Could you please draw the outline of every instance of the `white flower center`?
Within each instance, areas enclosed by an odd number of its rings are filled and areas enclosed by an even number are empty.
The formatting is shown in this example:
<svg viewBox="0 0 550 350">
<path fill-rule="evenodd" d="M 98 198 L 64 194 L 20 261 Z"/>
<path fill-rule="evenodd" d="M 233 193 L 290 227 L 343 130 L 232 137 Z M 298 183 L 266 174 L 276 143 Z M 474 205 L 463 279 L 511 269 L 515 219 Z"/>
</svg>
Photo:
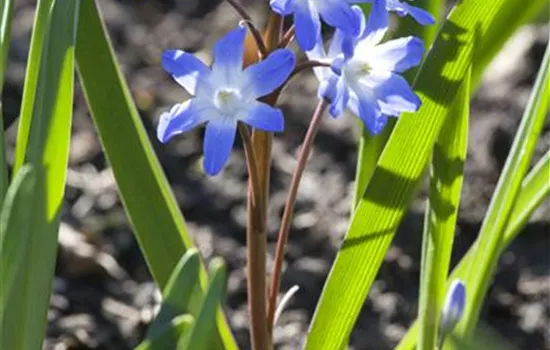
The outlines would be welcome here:
<svg viewBox="0 0 550 350">
<path fill-rule="evenodd" d="M 238 90 L 224 88 L 216 91 L 214 99 L 214 103 L 216 107 L 223 114 L 227 116 L 231 116 L 236 114 L 238 110 L 242 107 L 242 100 L 241 95 Z"/>
<path fill-rule="evenodd" d="M 367 62 L 363 61 L 352 60 L 346 64 L 343 68 L 343 74 L 348 81 L 356 81 L 368 75 L 372 68 Z"/>
</svg>

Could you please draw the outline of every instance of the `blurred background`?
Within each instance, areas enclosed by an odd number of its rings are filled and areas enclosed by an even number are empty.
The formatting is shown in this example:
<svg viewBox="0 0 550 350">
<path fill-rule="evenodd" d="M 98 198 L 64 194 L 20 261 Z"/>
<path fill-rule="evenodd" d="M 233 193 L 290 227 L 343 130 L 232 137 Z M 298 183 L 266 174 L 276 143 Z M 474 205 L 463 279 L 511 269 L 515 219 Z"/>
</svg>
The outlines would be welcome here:
<svg viewBox="0 0 550 350">
<path fill-rule="evenodd" d="M 188 224 L 188 228 L 206 260 L 219 255 L 226 260 L 230 270 L 226 310 L 237 341 L 248 349 L 245 261 L 245 206 L 246 171 L 242 146 L 237 145 L 225 170 L 217 177 L 207 177 L 200 172 L 202 129 L 176 138 L 167 145 L 160 145 L 153 134 L 159 114 L 173 104 L 189 97 L 161 68 L 159 61 L 163 49 L 178 48 L 192 52 L 206 62 L 211 61 L 210 50 L 214 42 L 240 20 L 230 6 L 217 0 L 154 0 L 126 1 L 101 0 L 100 4 L 117 54 L 144 122 Z M 103 154 L 81 90 L 76 88 L 72 137 L 56 275 L 48 318 L 46 349 L 129 349 L 137 345 L 153 315 L 160 296 L 148 272 L 124 212 L 108 162 Z M 274 335 L 278 349 L 299 349 L 327 275 L 348 223 L 356 158 L 357 118 L 347 115 L 337 120 L 325 119 L 303 178 L 286 257 L 282 286 L 284 292 L 296 283 L 300 289 L 281 318 Z M 457 261 L 475 239 L 525 106 L 549 36 L 549 24 L 542 21 L 521 28 L 490 66 L 472 103 L 469 146 L 453 263 Z M 535 214 L 519 237 L 503 255 L 483 312 L 484 325 L 519 349 L 550 349 L 550 203 L 548 199 Z M 419 284 L 421 231 L 426 193 L 424 185 L 414 200 L 366 301 L 350 341 L 351 349 L 389 349 L 396 345 L 416 315 Z M 280 100 L 286 119 L 285 133 L 276 136 L 274 143 L 269 226 L 269 252 L 273 252 L 280 219 L 298 148 L 314 108 L 317 81 L 309 72 L 292 81 Z M 27 56 L 35 6 L 33 0 L 16 1 L 6 84 L 2 98 L 8 136 L 8 153 L 12 160 Z M 267 1 L 243 0 L 260 27 L 265 23 Z M 535 161 L 550 147 L 550 124 L 548 120 L 537 148 Z"/>
</svg>

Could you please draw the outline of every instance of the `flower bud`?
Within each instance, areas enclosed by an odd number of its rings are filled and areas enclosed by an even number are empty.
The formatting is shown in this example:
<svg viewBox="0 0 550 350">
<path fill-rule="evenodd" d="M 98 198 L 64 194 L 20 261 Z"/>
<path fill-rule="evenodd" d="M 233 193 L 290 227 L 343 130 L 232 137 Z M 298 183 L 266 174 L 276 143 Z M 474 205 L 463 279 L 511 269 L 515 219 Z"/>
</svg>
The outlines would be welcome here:
<svg viewBox="0 0 550 350">
<path fill-rule="evenodd" d="M 454 280 L 449 288 L 442 311 L 440 323 L 440 331 L 443 335 L 452 331 L 461 318 L 464 311 L 466 299 L 466 289 L 464 283 L 459 280 Z"/>
</svg>

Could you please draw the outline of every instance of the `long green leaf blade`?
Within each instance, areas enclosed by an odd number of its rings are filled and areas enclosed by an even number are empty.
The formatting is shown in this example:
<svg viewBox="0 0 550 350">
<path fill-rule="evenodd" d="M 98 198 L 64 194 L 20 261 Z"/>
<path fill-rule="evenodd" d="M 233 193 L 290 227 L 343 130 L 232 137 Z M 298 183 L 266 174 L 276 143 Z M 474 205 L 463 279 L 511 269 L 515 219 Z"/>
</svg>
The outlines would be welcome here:
<svg viewBox="0 0 550 350">
<path fill-rule="evenodd" d="M 491 25 L 484 34 L 476 48 L 476 53 L 474 57 L 474 61 L 472 77 L 473 92 L 480 81 L 483 73 L 485 69 L 508 40 L 520 26 L 525 24 L 532 19 L 542 11 L 544 7 L 548 8 L 550 3 L 546 0 L 532 0 L 527 2 L 523 0 L 507 0 L 506 5 L 500 8 L 495 21 L 493 21 Z"/>
<path fill-rule="evenodd" d="M 18 128 L 17 140 L 13 172 L 15 174 L 25 161 L 25 159 L 31 126 L 31 121 L 38 84 L 40 70 L 44 43 L 45 38 L 48 28 L 51 7 L 54 0 L 42 0 L 37 3 L 36 13 L 34 21 L 27 66 L 26 71 L 20 117 Z"/>
<path fill-rule="evenodd" d="M 0 328 L 3 322 L 5 316 L 4 312 L 7 299 L 14 289 L 13 285 L 17 275 L 20 273 L 22 265 L 27 255 L 28 240 L 30 233 L 32 218 L 31 213 L 28 209 L 34 199 L 36 174 L 31 165 L 22 168 L 15 178 L 7 193 L 5 201 L 2 205 L 2 209 L 0 214 Z M 0 344 L 2 344 L 2 329 L 0 329 Z"/>
<path fill-rule="evenodd" d="M 365 193 L 354 215 L 342 247 L 338 254 L 324 289 L 312 323 L 306 345 L 308 349 L 328 349 L 339 348 L 345 344 L 365 298 L 417 185 L 420 181 L 436 137 L 443 123 L 463 77 L 471 61 L 473 34 L 479 40 L 494 20 L 499 9 L 507 3 L 503 0 L 488 2 L 481 0 L 474 0 L 458 4 L 451 12 L 421 70 L 415 86 L 424 104 L 421 110 L 415 115 L 406 114 L 401 116 L 379 162 Z"/>
<path fill-rule="evenodd" d="M 186 250 L 193 246 L 192 239 L 188 234 L 179 208 L 152 147 L 119 67 L 106 30 L 98 10 L 96 2 L 84 1 L 81 8 L 76 55 L 79 76 L 91 114 L 99 134 L 102 145 L 111 165 L 128 216 L 133 227 L 151 273 L 161 289 L 164 289 L 173 269 Z M 225 347 L 229 349 L 235 349 L 236 345 L 226 321 L 220 311 L 218 319 L 218 332 Z M 207 277 L 204 268 L 201 266 L 200 279 L 202 288 L 206 287 Z"/>
<path fill-rule="evenodd" d="M 513 210 L 499 251 L 502 253 L 517 236 L 531 215 L 542 202 L 550 193 L 550 181 L 548 181 L 550 170 L 550 150 L 545 155 L 535 166 L 523 181 L 519 196 Z M 453 279 L 464 279 L 469 271 L 475 251 L 475 244 L 467 252 L 453 271 L 448 279 L 447 288 Z M 418 322 L 414 322 L 395 350 L 415 350 L 418 331 Z"/>
<path fill-rule="evenodd" d="M 176 345 L 181 337 L 183 337 L 190 332 L 194 324 L 194 320 L 192 316 L 187 314 L 176 317 L 167 324 L 164 325 L 154 337 L 147 339 L 138 346 L 135 350 L 155 350 L 178 349 Z M 181 350 L 185 350 L 182 347 Z"/>
<path fill-rule="evenodd" d="M 227 274 L 225 264 L 221 258 L 216 258 L 211 261 L 209 271 L 210 269 L 211 279 L 202 304 L 201 309 L 196 318 L 196 321 L 191 331 L 180 339 L 177 349 L 187 349 L 206 350 L 211 349 L 211 336 L 214 328 L 217 310 L 224 295 L 226 290 Z"/>
<path fill-rule="evenodd" d="M 0 3 L 0 90 L 2 90 L 4 80 L 5 76 L 5 70 L 7 66 L 7 61 L 8 51 L 10 43 L 10 39 L 11 27 L 13 11 L 13 0 L 1 0 Z"/>
<path fill-rule="evenodd" d="M 481 228 L 476 246 L 476 252 L 472 262 L 473 268 L 465 282 L 468 296 L 465 311 L 462 319 L 457 326 L 456 333 L 459 337 L 467 338 L 475 328 L 477 323 L 485 295 L 492 279 L 492 275 L 497 262 L 501 244 L 506 227 L 520 189 L 522 180 L 528 168 L 539 136 L 542 130 L 550 101 L 550 47 L 548 47 L 544 56 L 535 85 L 513 144 Z"/>
<path fill-rule="evenodd" d="M 6 156 L 6 149 L 5 136 L 3 122 L 3 115 L 1 103 L 0 104 L 0 209 L 2 208 L 2 204 L 4 200 L 4 197 L 7 191 L 9 183 L 8 172 L 8 166 Z"/>
<path fill-rule="evenodd" d="M 523 24 L 534 17 L 543 7 L 548 5 L 546 0 L 536 0 L 528 2 L 521 0 L 510 0 L 504 5 L 500 3 L 496 5 L 499 9 L 499 13 L 494 21 L 485 30 L 480 42 L 476 43 L 476 53 L 474 57 L 472 85 L 477 86 L 485 69 L 512 34 Z M 356 172 L 352 211 L 355 209 L 369 182 L 375 167 L 394 127 L 394 123 L 392 119 L 380 135 L 373 136 L 363 131 L 358 150 L 358 160 Z M 427 49 L 433 40 L 432 36 L 439 29 L 438 25 L 422 27 L 415 24 L 413 20 L 407 19 L 401 21 L 397 36 L 416 35 L 423 38 Z M 425 8 L 434 15 L 438 24 L 443 11 L 441 6 L 443 1 L 433 0 L 418 1 L 419 6 Z M 368 6 L 362 5 L 365 10 Z M 475 88 L 470 91 L 475 92 Z"/>
<path fill-rule="evenodd" d="M 440 312 L 443 306 L 445 295 L 445 289 L 451 256 L 463 178 L 463 168 L 467 150 L 468 127 L 471 69 L 463 82 L 457 96 L 450 114 L 442 128 L 433 152 L 430 173 L 430 183 L 429 198 L 426 210 L 426 220 L 424 224 L 419 311 L 420 332 L 419 337 L 419 350 L 433 350 L 436 346 Z"/>
<path fill-rule="evenodd" d="M 200 284 L 198 279 L 200 266 L 200 261 L 199 252 L 194 248 L 190 248 L 178 263 L 175 268 L 163 292 L 163 301 L 160 310 L 153 323 L 149 327 L 147 334 L 147 338 L 154 338 L 156 334 L 163 329 L 166 324 L 175 317 L 186 313 L 190 313 L 197 316 L 202 300 L 195 300 L 191 303 L 192 297 L 199 294 L 195 290 L 200 288 Z"/>
<path fill-rule="evenodd" d="M 187 232 L 183 218 L 154 152 L 116 60 L 110 43 L 95 2 L 85 0 L 81 9 L 76 56 L 80 80 L 95 124 L 118 185 L 122 199 L 151 272 L 156 282 L 164 289 L 174 267 L 186 250 L 194 245 Z"/>
<path fill-rule="evenodd" d="M 41 348 L 46 324 L 46 318 L 57 250 L 57 238 L 66 174 L 70 136 L 74 80 L 74 46 L 76 38 L 76 26 L 79 2 L 74 0 L 55 0 L 49 8 L 46 19 L 44 40 L 32 109 L 32 116 L 29 121 L 29 136 L 24 161 L 33 165 L 36 170 L 36 188 L 33 201 L 27 209 L 32 217 L 26 257 L 21 268 L 24 272 L 18 278 L 6 303 L 6 312 L 2 327 L 2 349 L 13 349 L 32 350 Z"/>
</svg>

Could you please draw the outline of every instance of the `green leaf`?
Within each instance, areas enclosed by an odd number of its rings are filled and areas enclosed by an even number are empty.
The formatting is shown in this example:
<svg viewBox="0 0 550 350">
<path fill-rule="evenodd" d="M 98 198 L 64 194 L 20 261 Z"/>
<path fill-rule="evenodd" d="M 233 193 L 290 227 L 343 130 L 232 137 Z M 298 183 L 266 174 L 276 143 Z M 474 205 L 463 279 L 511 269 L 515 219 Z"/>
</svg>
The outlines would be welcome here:
<svg viewBox="0 0 550 350">
<path fill-rule="evenodd" d="M 79 2 L 74 0 L 55 0 L 48 8 L 48 12 L 39 12 L 45 16 L 45 33 L 36 87 L 34 95 L 31 118 L 27 121 L 29 125 L 28 140 L 24 161 L 33 165 L 36 172 L 36 184 L 34 198 L 27 208 L 32 219 L 30 224 L 26 259 L 20 268 L 24 272 L 19 275 L 7 300 L 3 322 L 0 348 L 30 350 L 41 348 L 46 322 L 46 318 L 57 250 L 57 239 L 67 166 L 73 98 L 74 72 L 73 50 L 76 37 L 76 26 Z M 39 8 L 44 8 L 45 3 L 39 3 Z M 7 236 L 16 233 L 6 232 Z"/>
<path fill-rule="evenodd" d="M 32 220 L 31 211 L 28 209 L 34 201 L 36 174 L 31 165 L 27 165 L 18 173 L 8 191 L 0 214 L 0 292 L 0 325 L 2 325 L 5 316 L 4 311 L 8 297 L 14 290 L 13 285 L 16 278 L 21 272 L 21 268 L 25 259 L 28 254 L 29 239 Z M 2 333 L 0 332 L 0 340 Z"/>
<path fill-rule="evenodd" d="M 487 290 L 492 280 L 492 276 L 497 263 L 501 244 L 506 227 L 520 189 L 522 180 L 527 171 L 538 139 L 543 127 L 550 100 L 550 48 L 547 48 L 535 85 L 501 176 L 481 227 L 472 264 L 472 268 L 465 281 L 467 293 L 467 300 L 464 314 L 455 331 L 458 337 L 467 338 L 475 328 Z"/>
<path fill-rule="evenodd" d="M 485 30 L 480 42 L 476 44 L 476 52 L 474 57 L 472 85 L 471 93 L 475 92 L 475 88 L 479 83 L 485 69 L 512 34 L 523 24 L 534 17 L 547 4 L 547 0 L 537 0 L 526 2 L 522 0 L 509 0 L 505 2 L 501 1 L 494 5 L 498 8 L 498 14 Z M 395 123 L 392 118 L 380 135 L 374 136 L 364 130 L 362 134 L 358 152 L 358 159 L 353 200 L 353 212 L 358 204 L 360 197 L 364 194 L 375 167 L 393 129 Z M 435 31 L 440 30 L 438 25 L 422 27 L 417 24 L 411 18 L 400 19 L 397 36 L 416 35 L 424 39 L 426 49 L 428 49 Z M 423 0 L 418 2 L 418 6 L 428 9 L 438 20 L 442 14 L 435 9 L 441 9 L 441 0 Z M 362 5 L 364 10 L 368 12 L 370 5 Z M 405 75 L 411 77 L 410 72 Z"/>
<path fill-rule="evenodd" d="M 463 82 L 450 113 L 442 129 L 434 148 L 430 171 L 430 185 L 423 236 L 419 312 L 420 331 L 419 336 L 419 350 L 433 350 L 436 346 L 439 320 L 445 297 L 446 282 L 449 269 L 463 178 L 463 170 L 467 149 L 471 69 Z"/>
<path fill-rule="evenodd" d="M 545 155 L 535 166 L 522 183 L 520 192 L 509 221 L 500 249 L 500 255 L 516 237 L 524 226 L 528 219 L 535 210 L 550 193 L 550 181 L 548 181 L 548 174 L 550 174 L 550 150 Z M 447 288 L 453 279 L 464 279 L 469 271 L 475 251 L 475 244 L 468 251 L 451 274 L 447 282 Z M 415 350 L 418 331 L 418 323 L 414 322 L 404 337 L 396 348 L 398 350 Z"/>
<path fill-rule="evenodd" d="M 79 76 L 91 114 L 99 134 L 103 148 L 110 163 L 127 213 L 151 273 L 161 289 L 164 289 L 173 269 L 185 251 L 193 246 L 192 238 L 188 235 L 180 210 L 151 145 L 114 54 L 108 35 L 98 10 L 96 1 L 84 1 L 81 8 L 76 55 Z M 221 311 L 218 317 L 218 334 L 226 348 L 233 349 L 238 348 Z M 201 286 L 205 288 L 207 281 L 206 270 L 202 267 L 199 275 Z"/>
<path fill-rule="evenodd" d="M 424 103 L 418 114 L 402 114 L 382 154 L 375 171 L 354 215 L 345 239 L 330 273 L 314 316 L 306 346 L 309 349 L 329 349 L 340 348 L 345 344 L 395 232 L 422 177 L 436 138 L 449 112 L 450 107 L 471 61 L 474 34 L 477 39 L 482 36 L 495 19 L 500 8 L 507 5 L 505 0 L 492 1 L 473 0 L 457 5 L 450 14 L 434 44 L 434 48 L 428 55 L 415 84 L 415 88 Z"/>
<path fill-rule="evenodd" d="M 192 316 L 187 314 L 188 315 L 181 315 L 171 320 L 168 324 L 164 324 L 160 330 L 159 328 L 159 333 L 152 338 L 149 338 L 140 344 L 135 350 L 158 350 L 175 349 L 175 346 L 180 338 L 188 333 L 192 328 L 194 324 L 194 320 Z"/>
<path fill-rule="evenodd" d="M 550 193 L 550 183 L 549 179 L 550 169 L 550 149 L 523 180 L 521 189 L 507 225 L 503 240 L 503 244 L 501 246 L 501 250 L 510 244 L 524 226 L 533 212 Z"/>
<path fill-rule="evenodd" d="M 0 209 L 2 208 L 2 204 L 4 200 L 4 197 L 8 188 L 9 183 L 8 170 L 8 166 L 6 156 L 6 144 L 4 139 L 5 137 L 3 122 L 3 114 L 1 105 L 0 101 Z"/>
<path fill-rule="evenodd" d="M 533 19 L 542 12 L 545 7 L 548 8 L 548 0 L 532 0 L 528 1 L 520 0 L 507 0 L 505 6 L 500 6 L 499 11 L 496 18 L 487 29 L 476 48 L 472 76 L 473 92 L 475 91 L 475 87 L 480 83 L 482 75 L 485 69 L 504 45 L 509 38 L 515 33 L 518 28 Z"/>
<path fill-rule="evenodd" d="M 121 196 L 150 270 L 156 282 L 164 289 L 174 267 L 186 250 L 194 245 L 187 232 L 184 221 L 172 192 L 159 164 L 117 62 L 95 2 L 85 1 L 81 8 L 76 55 L 80 81 L 84 91 L 89 108 L 119 188 Z"/>
<path fill-rule="evenodd" d="M 211 261 L 209 270 L 212 277 L 209 284 L 199 313 L 196 318 L 196 321 L 191 331 L 180 338 L 177 349 L 183 349 L 203 350 L 211 349 L 211 337 L 214 329 L 216 317 L 216 312 L 225 293 L 226 288 L 227 274 L 225 265 L 222 259 L 216 258 Z"/>
<path fill-rule="evenodd" d="M 190 248 L 178 263 L 175 268 L 163 292 L 163 301 L 159 312 L 154 321 L 149 327 L 147 334 L 147 338 L 154 338 L 157 333 L 171 320 L 177 316 L 187 313 L 190 313 L 197 316 L 202 300 L 192 300 L 193 296 L 203 296 L 195 290 L 201 288 L 198 279 L 200 264 L 200 259 L 199 252 L 194 248 Z"/>
<path fill-rule="evenodd" d="M 45 37 L 48 29 L 51 8 L 54 0 L 42 0 L 37 3 L 34 21 L 27 66 L 24 85 L 17 139 L 13 172 L 15 174 L 24 163 L 31 126 L 31 120 L 33 112 L 34 103 L 38 85 L 39 73 L 43 56 L 43 49 Z"/>
<path fill-rule="evenodd" d="M 2 89 L 5 76 L 5 70 L 7 66 L 7 59 L 10 42 L 11 24 L 12 20 L 13 8 L 13 0 L 0 0 L 0 92 Z"/>
</svg>

